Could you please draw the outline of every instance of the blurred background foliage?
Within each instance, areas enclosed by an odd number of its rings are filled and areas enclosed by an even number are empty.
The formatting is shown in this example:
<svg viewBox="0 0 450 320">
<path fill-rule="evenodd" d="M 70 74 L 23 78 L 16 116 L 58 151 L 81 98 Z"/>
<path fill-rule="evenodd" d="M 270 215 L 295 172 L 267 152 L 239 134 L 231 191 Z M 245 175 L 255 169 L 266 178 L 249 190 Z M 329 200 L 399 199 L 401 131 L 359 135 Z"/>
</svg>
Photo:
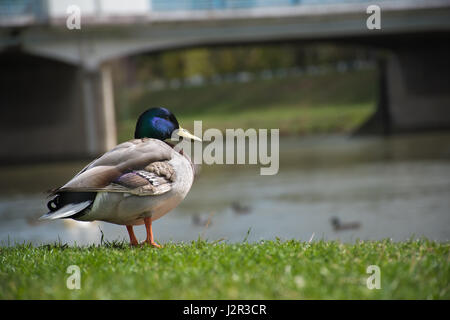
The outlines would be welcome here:
<svg viewBox="0 0 450 320">
<path fill-rule="evenodd" d="M 191 130 L 194 120 L 203 120 L 203 128 L 280 128 L 281 134 L 299 134 L 349 132 L 363 123 L 375 111 L 376 83 L 376 65 L 373 51 L 359 47 L 325 44 L 314 44 L 306 45 L 292 43 L 284 44 L 200 48 L 188 48 L 163 52 L 147 53 L 112 62 L 114 74 L 119 137 L 120 142 L 129 139 L 138 115 L 148 107 L 163 106 L 175 112 L 185 127 Z"/>
</svg>

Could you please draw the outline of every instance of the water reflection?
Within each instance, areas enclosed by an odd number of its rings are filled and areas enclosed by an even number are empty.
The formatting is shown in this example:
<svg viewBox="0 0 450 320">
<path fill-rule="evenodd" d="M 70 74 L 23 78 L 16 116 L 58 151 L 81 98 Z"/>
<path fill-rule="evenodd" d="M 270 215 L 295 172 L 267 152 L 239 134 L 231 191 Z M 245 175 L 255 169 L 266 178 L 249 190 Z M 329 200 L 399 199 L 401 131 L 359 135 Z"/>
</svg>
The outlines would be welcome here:
<svg viewBox="0 0 450 320">
<path fill-rule="evenodd" d="M 156 236 L 159 241 L 188 241 L 202 237 L 212 240 L 224 238 L 230 241 L 243 241 L 250 227 L 249 241 L 275 238 L 309 240 L 314 232 L 315 239 L 339 239 L 343 241 L 390 238 L 398 240 L 422 236 L 437 240 L 448 240 L 450 236 L 450 133 L 402 136 L 389 138 L 351 138 L 340 136 L 331 136 L 304 138 L 283 138 L 280 142 L 280 172 L 274 176 L 259 176 L 259 166 L 203 166 L 202 172 L 185 201 L 175 210 L 156 222 L 154 226 Z M 28 241 L 38 244 L 58 241 L 81 244 L 100 243 L 101 230 L 107 240 L 127 239 L 125 227 L 100 222 L 84 223 L 68 220 L 49 222 L 40 222 L 36 219 L 47 210 L 44 191 L 61 184 L 82 168 L 85 163 L 76 163 L 50 164 L 27 166 L 10 166 L 0 168 L 0 240 L 3 244 Z M 136 233 L 142 240 L 145 236 L 144 227 L 136 227 Z"/>
</svg>

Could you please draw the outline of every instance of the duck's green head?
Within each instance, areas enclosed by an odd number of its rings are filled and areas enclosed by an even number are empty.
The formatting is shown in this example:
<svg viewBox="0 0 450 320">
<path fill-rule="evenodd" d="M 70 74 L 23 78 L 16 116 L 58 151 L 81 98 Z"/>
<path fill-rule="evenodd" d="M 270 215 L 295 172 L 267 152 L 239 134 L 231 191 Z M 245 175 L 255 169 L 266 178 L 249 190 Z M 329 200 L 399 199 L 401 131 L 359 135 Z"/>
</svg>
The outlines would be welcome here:
<svg viewBox="0 0 450 320">
<path fill-rule="evenodd" d="M 186 130 L 180 127 L 176 118 L 168 109 L 160 107 L 148 109 L 139 116 L 136 126 L 135 133 L 135 139 L 148 138 L 152 138 L 162 140 L 170 139 L 175 130 L 179 136 L 194 140 L 201 141 L 201 139 L 193 135 Z"/>
</svg>

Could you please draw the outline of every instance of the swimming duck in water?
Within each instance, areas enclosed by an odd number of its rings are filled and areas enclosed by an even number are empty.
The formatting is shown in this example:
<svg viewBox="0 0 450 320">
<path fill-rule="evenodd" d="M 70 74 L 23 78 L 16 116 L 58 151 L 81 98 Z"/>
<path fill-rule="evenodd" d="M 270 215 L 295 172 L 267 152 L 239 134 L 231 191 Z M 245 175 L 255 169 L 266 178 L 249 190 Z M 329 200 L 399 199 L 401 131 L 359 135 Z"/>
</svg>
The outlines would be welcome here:
<svg viewBox="0 0 450 320">
<path fill-rule="evenodd" d="M 136 246 L 138 242 L 133 230 L 133 226 L 145 224 L 147 235 L 145 243 L 155 247 L 161 247 L 154 240 L 152 229 L 152 222 L 161 217 L 176 207 L 185 197 L 191 188 L 194 178 L 194 166 L 187 155 L 177 151 L 169 144 L 164 141 L 171 138 L 174 132 L 179 136 L 187 139 L 200 141 L 202 140 L 179 126 L 177 119 L 170 111 L 164 108 L 152 108 L 141 114 L 136 125 L 134 139 L 120 144 L 89 164 L 63 186 L 52 191 L 50 195 L 52 198 L 47 205 L 50 211 L 39 219 L 48 220 L 70 218 L 81 221 L 93 221 L 98 220 L 126 226 L 130 239 L 131 245 Z"/>
<path fill-rule="evenodd" d="M 340 219 L 337 217 L 332 217 L 330 220 L 333 227 L 334 231 L 339 231 L 356 229 L 360 228 L 361 224 L 358 222 L 352 222 L 342 223 Z"/>
</svg>

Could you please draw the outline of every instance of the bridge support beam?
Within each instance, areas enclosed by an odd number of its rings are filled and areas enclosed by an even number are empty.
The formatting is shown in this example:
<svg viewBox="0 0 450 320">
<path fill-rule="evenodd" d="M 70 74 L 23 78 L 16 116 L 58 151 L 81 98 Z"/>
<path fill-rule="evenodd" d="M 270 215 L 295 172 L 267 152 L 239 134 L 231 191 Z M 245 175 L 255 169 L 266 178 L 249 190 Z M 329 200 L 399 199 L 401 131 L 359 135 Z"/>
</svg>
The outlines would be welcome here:
<svg viewBox="0 0 450 320">
<path fill-rule="evenodd" d="M 85 126 L 86 144 L 86 155 L 96 155 L 110 149 L 115 146 L 117 141 L 115 120 L 114 99 L 113 85 L 111 71 L 109 66 L 106 64 L 94 70 L 88 70 L 80 68 L 83 103 L 82 102 Z"/>
<path fill-rule="evenodd" d="M 386 65 L 386 94 L 388 110 L 388 119 L 389 133 L 428 130 L 450 129 L 450 47 L 441 47 L 430 48 L 424 46 L 419 48 L 397 49 L 389 58 Z"/>
<path fill-rule="evenodd" d="M 450 129 L 450 46 L 444 41 L 439 45 L 433 45 L 421 43 L 422 47 L 412 46 L 404 46 L 391 48 L 391 53 L 379 63 L 379 89 L 377 110 L 373 117 L 368 120 L 355 134 L 369 134 L 373 133 L 392 134 L 398 133 Z"/>
<path fill-rule="evenodd" d="M 440 44 L 424 44 L 420 47 L 410 45 L 406 46 L 391 47 L 388 55 L 378 63 L 379 78 L 378 83 L 378 99 L 376 112 L 361 128 L 357 130 L 356 134 L 393 134 L 398 133 L 450 129 L 450 58 L 450 47 L 445 41 Z"/>
<path fill-rule="evenodd" d="M 72 159 L 93 157 L 113 147 L 116 143 L 116 131 L 115 126 L 113 92 L 110 70 L 106 65 L 94 70 L 86 70 L 81 67 L 67 64 L 48 59 L 30 55 L 15 51 L 10 53 L 4 53 L 0 55 L 0 85 L 1 89 L 0 94 L 0 133 L 2 148 L 0 148 L 0 162 L 11 163 L 23 161 L 59 159 Z"/>
</svg>

